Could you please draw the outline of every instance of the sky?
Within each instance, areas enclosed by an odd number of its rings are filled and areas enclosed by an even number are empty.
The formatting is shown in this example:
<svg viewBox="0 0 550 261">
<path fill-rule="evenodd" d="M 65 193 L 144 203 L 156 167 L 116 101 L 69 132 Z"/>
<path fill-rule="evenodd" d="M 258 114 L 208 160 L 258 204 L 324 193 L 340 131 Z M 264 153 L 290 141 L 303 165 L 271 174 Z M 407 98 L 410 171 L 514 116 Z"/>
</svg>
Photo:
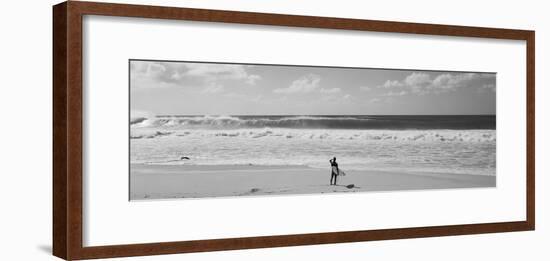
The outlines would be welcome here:
<svg viewBox="0 0 550 261">
<path fill-rule="evenodd" d="M 163 115 L 458 115 L 496 114 L 496 74 L 434 71 L 393 70 L 358 68 L 235 64 L 149 61 L 130 60 L 130 106 L 132 115 L 144 114 Z"/>
</svg>

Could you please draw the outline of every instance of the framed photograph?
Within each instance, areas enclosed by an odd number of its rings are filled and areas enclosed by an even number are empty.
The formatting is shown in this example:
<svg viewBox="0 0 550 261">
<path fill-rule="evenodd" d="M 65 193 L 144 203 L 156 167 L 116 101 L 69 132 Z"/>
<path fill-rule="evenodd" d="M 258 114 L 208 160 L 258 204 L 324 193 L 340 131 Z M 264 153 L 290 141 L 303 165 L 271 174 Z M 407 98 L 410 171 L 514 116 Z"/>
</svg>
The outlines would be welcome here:
<svg viewBox="0 0 550 261">
<path fill-rule="evenodd" d="M 535 230 L 535 104 L 535 35 L 533 31 L 196 9 L 70 1 L 54 6 L 53 139 L 53 255 L 69 260 L 166 254 L 457 235 Z"/>
</svg>

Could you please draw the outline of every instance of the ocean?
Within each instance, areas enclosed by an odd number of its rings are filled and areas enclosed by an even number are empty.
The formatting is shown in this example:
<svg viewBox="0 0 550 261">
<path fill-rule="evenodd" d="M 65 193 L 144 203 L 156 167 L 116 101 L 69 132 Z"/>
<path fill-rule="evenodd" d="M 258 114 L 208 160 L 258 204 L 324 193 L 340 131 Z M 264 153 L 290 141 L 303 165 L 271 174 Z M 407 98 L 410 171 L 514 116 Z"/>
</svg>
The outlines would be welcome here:
<svg viewBox="0 0 550 261">
<path fill-rule="evenodd" d="M 397 171 L 404 173 L 424 172 L 496 176 L 496 117 L 492 115 L 430 115 L 426 116 L 410 115 L 388 116 L 348 115 L 240 116 L 233 115 L 221 116 L 198 115 L 194 116 L 170 115 L 159 115 L 158 116 L 130 118 L 130 163 L 174 165 L 268 165 L 303 166 L 330 170 L 329 158 L 336 157 L 340 167 L 349 172 L 356 170 L 374 170 Z"/>
</svg>

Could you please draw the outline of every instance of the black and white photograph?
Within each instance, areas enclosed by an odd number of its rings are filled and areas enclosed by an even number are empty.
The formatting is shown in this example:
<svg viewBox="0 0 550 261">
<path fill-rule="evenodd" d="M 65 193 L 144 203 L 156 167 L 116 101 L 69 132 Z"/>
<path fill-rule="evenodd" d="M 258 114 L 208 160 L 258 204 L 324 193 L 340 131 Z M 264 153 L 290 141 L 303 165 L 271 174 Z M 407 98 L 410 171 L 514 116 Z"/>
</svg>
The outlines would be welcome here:
<svg viewBox="0 0 550 261">
<path fill-rule="evenodd" d="M 130 168 L 130 200 L 219 197 L 385 191 L 496 187 L 496 72 L 464 72 L 305 66 L 173 61 L 129 60 L 130 118 L 129 126 Z"/>
<path fill-rule="evenodd" d="M 438 1 L 288 1 L 206 0 L 198 1 L 148 0 L 6 1 L 2 21 L 2 122 L 2 216 L 0 260 L 170 260 L 201 261 L 210 260 L 267 261 L 294 260 L 334 261 L 395 260 L 448 261 L 487 260 L 548 260 L 550 236 L 550 159 L 550 116 L 550 87 L 550 51 L 550 16 L 543 1 L 464 1 L 449 4 Z"/>
</svg>

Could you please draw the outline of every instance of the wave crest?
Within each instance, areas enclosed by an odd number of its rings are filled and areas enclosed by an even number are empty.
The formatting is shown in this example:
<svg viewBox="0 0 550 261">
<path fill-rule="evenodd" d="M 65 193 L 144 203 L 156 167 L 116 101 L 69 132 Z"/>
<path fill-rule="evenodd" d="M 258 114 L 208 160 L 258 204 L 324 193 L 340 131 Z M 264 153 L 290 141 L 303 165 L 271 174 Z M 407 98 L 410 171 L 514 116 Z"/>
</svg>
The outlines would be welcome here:
<svg viewBox="0 0 550 261">
<path fill-rule="evenodd" d="M 496 142 L 496 131 L 492 130 L 385 130 L 307 130 L 285 129 L 277 129 L 266 128 L 262 129 L 247 129 L 225 130 L 180 130 L 169 132 L 151 129 L 135 130 L 131 130 L 131 138 L 153 138 L 166 136 L 170 135 L 178 137 L 197 138 L 230 138 L 253 139 L 275 139 L 279 138 L 286 139 L 319 140 L 359 140 L 382 141 L 434 142 Z"/>
</svg>

